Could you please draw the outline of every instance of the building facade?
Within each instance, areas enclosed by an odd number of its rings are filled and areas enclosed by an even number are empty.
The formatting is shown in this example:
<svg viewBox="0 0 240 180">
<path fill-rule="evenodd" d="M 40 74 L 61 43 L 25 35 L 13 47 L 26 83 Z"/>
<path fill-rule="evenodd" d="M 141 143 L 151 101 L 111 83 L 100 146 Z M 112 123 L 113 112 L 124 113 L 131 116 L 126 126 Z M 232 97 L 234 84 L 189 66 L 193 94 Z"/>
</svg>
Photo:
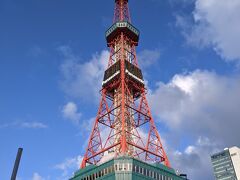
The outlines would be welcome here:
<svg viewBox="0 0 240 180">
<path fill-rule="evenodd" d="M 186 180 L 186 177 L 178 175 L 175 173 L 174 169 L 166 167 L 166 166 L 158 163 L 154 164 L 150 164 L 130 157 L 118 157 L 99 165 L 89 165 L 85 168 L 78 170 L 70 180 L 93 180 L 97 179 L 108 180 L 153 180 L 151 179 L 160 180 Z"/>
<path fill-rule="evenodd" d="M 216 180 L 240 180 L 240 149 L 237 147 L 230 147 L 232 148 L 227 148 L 223 151 L 212 155 L 211 158 L 213 168 L 215 177 Z"/>
</svg>

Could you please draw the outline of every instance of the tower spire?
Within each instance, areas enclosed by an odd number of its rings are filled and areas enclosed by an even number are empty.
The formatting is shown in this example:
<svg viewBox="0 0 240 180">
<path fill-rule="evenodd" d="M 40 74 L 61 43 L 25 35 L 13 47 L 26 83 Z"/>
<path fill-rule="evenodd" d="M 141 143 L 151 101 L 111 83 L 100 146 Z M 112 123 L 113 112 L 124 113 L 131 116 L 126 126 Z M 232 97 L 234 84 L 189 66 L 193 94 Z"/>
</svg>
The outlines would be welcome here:
<svg viewBox="0 0 240 180">
<path fill-rule="evenodd" d="M 128 0 L 115 0 L 115 4 L 114 19 L 113 21 L 114 23 L 120 21 L 126 21 L 131 22 L 131 21 L 128 5 Z"/>
<path fill-rule="evenodd" d="M 140 32 L 131 23 L 128 5 L 128 0 L 115 0 L 114 23 L 106 32 L 106 38 L 110 53 L 108 67 L 105 72 L 102 84 L 101 95 L 101 99 L 97 115 L 84 157 L 81 166 L 83 168 L 88 164 L 96 164 L 104 162 L 105 159 L 121 156 L 127 156 L 137 158 L 147 162 L 152 162 L 163 163 L 170 168 L 170 163 L 162 145 L 161 140 L 152 116 L 150 110 L 146 97 L 146 89 L 143 77 L 142 72 L 138 65 L 135 47 L 138 45 Z"/>
</svg>

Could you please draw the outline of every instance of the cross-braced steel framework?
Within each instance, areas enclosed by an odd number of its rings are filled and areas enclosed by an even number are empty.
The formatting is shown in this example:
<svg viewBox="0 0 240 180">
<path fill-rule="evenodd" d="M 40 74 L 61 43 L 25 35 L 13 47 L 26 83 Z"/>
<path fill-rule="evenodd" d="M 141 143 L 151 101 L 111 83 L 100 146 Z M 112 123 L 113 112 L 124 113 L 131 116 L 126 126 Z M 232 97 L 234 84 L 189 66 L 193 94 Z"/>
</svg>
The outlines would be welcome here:
<svg viewBox="0 0 240 180">
<path fill-rule="evenodd" d="M 96 164 L 100 163 L 105 159 L 118 156 L 129 156 L 140 159 L 147 162 L 156 162 L 163 163 L 170 168 L 170 164 L 167 156 L 163 148 L 160 137 L 153 119 L 146 97 L 146 89 L 140 68 L 139 69 L 135 48 L 138 44 L 139 32 L 131 23 L 128 5 L 128 0 L 115 0 L 115 6 L 113 26 L 106 32 L 107 44 L 110 49 L 110 55 L 107 69 L 105 72 L 101 91 L 101 99 L 96 119 L 94 123 L 86 151 L 81 166 L 82 169 L 88 164 Z"/>
</svg>

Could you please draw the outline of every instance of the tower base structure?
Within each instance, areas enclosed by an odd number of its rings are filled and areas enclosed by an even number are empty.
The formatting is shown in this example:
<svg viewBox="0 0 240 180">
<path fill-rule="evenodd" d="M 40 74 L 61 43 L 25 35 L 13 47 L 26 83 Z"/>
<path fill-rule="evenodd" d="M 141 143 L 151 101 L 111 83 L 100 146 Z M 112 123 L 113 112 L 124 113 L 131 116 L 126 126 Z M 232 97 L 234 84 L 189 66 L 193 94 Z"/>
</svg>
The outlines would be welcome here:
<svg viewBox="0 0 240 180">
<path fill-rule="evenodd" d="M 114 158 L 104 163 L 97 165 L 89 165 L 84 168 L 81 169 L 74 173 L 74 176 L 69 180 L 126 180 L 152 180 L 150 179 L 159 180 L 187 180 L 187 179 L 186 175 L 180 175 L 175 172 L 175 170 L 164 165 L 158 163 L 154 164 L 147 163 L 130 157 L 122 156 L 123 157 Z"/>
</svg>

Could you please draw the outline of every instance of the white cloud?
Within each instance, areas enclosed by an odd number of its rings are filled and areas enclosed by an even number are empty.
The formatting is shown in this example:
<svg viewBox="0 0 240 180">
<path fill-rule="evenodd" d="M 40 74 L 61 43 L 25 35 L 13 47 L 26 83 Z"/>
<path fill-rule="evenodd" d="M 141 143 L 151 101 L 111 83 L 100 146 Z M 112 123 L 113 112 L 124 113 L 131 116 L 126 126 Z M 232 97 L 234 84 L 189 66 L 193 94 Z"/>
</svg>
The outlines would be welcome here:
<svg viewBox="0 0 240 180">
<path fill-rule="evenodd" d="M 182 91 L 189 94 L 193 92 L 192 91 L 194 90 L 194 87 L 196 84 L 197 83 L 193 78 L 189 77 L 182 78 L 182 76 L 174 76 L 172 80 L 172 85 L 177 87 L 181 89 L 181 91 Z"/>
<path fill-rule="evenodd" d="M 95 121 L 95 117 L 90 118 L 86 119 L 84 119 L 82 118 L 82 114 L 79 110 L 77 104 L 73 102 L 68 102 L 67 104 L 63 106 L 62 110 L 62 114 L 65 119 L 69 120 L 80 129 L 79 134 L 78 132 L 77 136 L 84 135 L 86 134 L 84 133 L 90 133 L 90 132 Z M 87 138 L 86 140 L 88 140 Z"/>
<path fill-rule="evenodd" d="M 240 107 L 240 76 L 222 76 L 213 72 L 197 70 L 188 74 L 177 74 L 167 83 L 158 82 L 157 89 L 149 91 L 149 101 L 154 115 L 158 117 L 169 129 L 168 134 L 163 135 L 168 142 L 168 152 L 170 148 L 169 156 L 173 163 L 174 167 L 185 170 L 185 172 L 191 175 L 190 179 L 198 179 L 202 173 L 204 175 L 204 179 L 210 179 L 212 170 L 209 158 L 211 153 L 218 148 L 222 148 L 235 145 L 240 146 L 239 142 L 240 136 L 239 131 L 240 123 L 239 119 L 240 115 L 239 107 Z M 189 139 L 196 140 L 195 145 L 188 144 L 185 150 L 182 151 L 176 150 L 178 145 L 179 145 L 179 139 L 184 138 L 182 142 L 187 143 L 185 137 L 189 137 Z M 173 141 L 176 142 L 177 146 L 173 142 Z"/>
<path fill-rule="evenodd" d="M 104 72 L 107 66 L 109 56 L 109 52 L 107 50 L 103 50 L 102 52 L 94 54 L 89 61 L 81 62 L 81 58 L 80 58 L 72 52 L 71 48 L 67 46 L 63 46 L 58 49 L 62 54 L 64 58 L 64 62 L 61 65 L 60 69 L 63 77 L 61 84 L 64 91 L 68 96 L 91 102 L 95 101 L 99 99 L 99 90 L 100 90 Z"/>
<path fill-rule="evenodd" d="M 63 107 L 62 111 L 64 118 L 71 120 L 74 124 L 78 125 L 79 124 L 80 116 L 81 118 L 81 113 L 78 112 L 78 108 L 76 104 L 73 102 L 69 102 Z"/>
<path fill-rule="evenodd" d="M 27 122 L 15 122 L 3 124 L 0 125 L 0 128 L 13 128 L 11 127 L 21 128 L 36 129 L 44 129 L 49 127 L 45 124 L 40 122 L 29 122 L 25 121 Z"/>
<path fill-rule="evenodd" d="M 80 156 L 76 156 L 78 157 L 68 158 L 63 161 L 63 162 L 58 164 L 54 166 L 54 168 L 62 171 L 62 173 L 60 177 L 57 179 L 61 180 L 68 179 L 70 176 L 71 178 L 72 173 L 79 169 L 82 161 L 82 158 L 84 157 Z"/>
<path fill-rule="evenodd" d="M 190 23 L 184 18 L 180 16 L 177 16 L 177 25 L 184 28 L 184 34 L 188 43 L 199 47 L 212 46 L 215 51 L 223 58 L 226 60 L 240 60 L 240 53 L 239 49 L 240 41 L 240 27 L 239 23 L 240 15 L 240 0 L 196 0 L 195 5 L 195 9 L 193 12 L 193 16 L 194 24 Z"/>
<path fill-rule="evenodd" d="M 37 173 L 35 172 L 33 175 L 32 180 L 45 180 L 45 178 L 44 178 Z"/>
<path fill-rule="evenodd" d="M 32 128 L 35 129 L 33 128 L 38 129 L 47 128 L 48 126 L 40 122 L 23 122 L 19 125 L 23 128 Z"/>
<path fill-rule="evenodd" d="M 218 137 L 226 142 L 237 142 L 232 131 L 237 131 L 236 125 L 240 125 L 239 119 L 240 115 L 238 108 L 240 105 L 240 77 L 226 77 L 218 75 L 212 72 L 198 70 L 188 74 L 181 74 L 175 75 L 171 81 L 166 84 L 162 83 L 158 83 L 158 88 L 149 95 L 151 106 L 156 115 L 172 129 L 188 130 L 195 133 L 206 133 L 212 136 Z"/>
<path fill-rule="evenodd" d="M 204 139 L 208 141 L 210 141 L 208 138 L 204 137 L 199 137 L 195 143 L 191 145 L 189 145 L 182 151 L 177 150 L 171 151 L 170 152 L 171 160 L 172 164 L 176 170 L 178 170 L 182 173 L 187 173 L 189 179 L 200 180 L 205 179 L 203 180 L 207 180 L 214 179 L 213 175 L 212 166 L 211 168 L 210 154 L 211 154 L 219 150 L 214 142 L 211 142 L 211 144 L 200 144 L 198 143 L 199 139 Z"/>
</svg>

